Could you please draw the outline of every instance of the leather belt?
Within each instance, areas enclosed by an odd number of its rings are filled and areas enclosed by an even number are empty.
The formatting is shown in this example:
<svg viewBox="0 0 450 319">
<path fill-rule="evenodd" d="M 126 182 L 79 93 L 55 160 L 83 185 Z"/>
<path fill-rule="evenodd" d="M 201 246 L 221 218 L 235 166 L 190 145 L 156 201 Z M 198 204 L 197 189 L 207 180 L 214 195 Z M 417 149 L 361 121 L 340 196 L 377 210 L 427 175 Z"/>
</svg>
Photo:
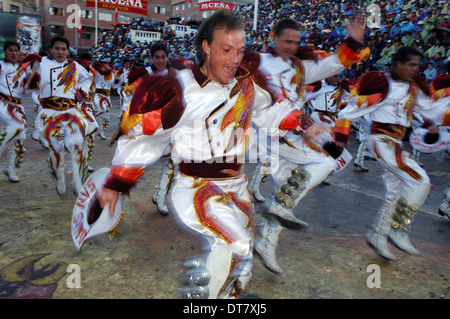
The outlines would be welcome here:
<svg viewBox="0 0 450 319">
<path fill-rule="evenodd" d="M 402 140 L 405 135 L 407 127 L 398 124 L 394 124 L 377 122 L 373 122 L 371 134 L 382 134 L 386 135 L 395 139 Z"/>
<path fill-rule="evenodd" d="M 21 106 L 22 102 L 22 99 L 18 98 L 15 98 L 4 94 L 0 92 L 0 98 L 1 98 L 6 101 L 11 103 L 14 104 L 18 105 L 19 103 Z"/>
<path fill-rule="evenodd" d="M 240 176 L 243 172 L 243 164 L 234 162 L 230 163 L 208 163 L 204 162 L 198 163 L 189 163 L 181 162 L 179 166 L 182 174 L 190 176 L 211 179 L 219 179 L 232 178 Z"/>
<path fill-rule="evenodd" d="M 110 90 L 106 89 L 96 89 L 95 92 L 96 93 L 102 94 L 106 96 L 110 96 Z"/>
<path fill-rule="evenodd" d="M 62 97 L 49 97 L 51 98 L 47 98 L 39 99 L 43 108 L 56 110 L 58 111 L 62 111 L 67 110 L 70 108 L 78 106 L 75 99 L 64 98 Z"/>
</svg>

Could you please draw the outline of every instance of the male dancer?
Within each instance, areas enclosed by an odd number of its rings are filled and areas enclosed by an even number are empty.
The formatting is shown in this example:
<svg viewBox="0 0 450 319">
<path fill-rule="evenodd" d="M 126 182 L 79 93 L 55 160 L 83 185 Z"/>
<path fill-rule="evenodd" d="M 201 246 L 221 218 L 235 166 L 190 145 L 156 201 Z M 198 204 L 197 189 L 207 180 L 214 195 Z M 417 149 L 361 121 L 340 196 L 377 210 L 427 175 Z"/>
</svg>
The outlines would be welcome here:
<svg viewBox="0 0 450 319">
<path fill-rule="evenodd" d="M 0 62 L 0 117 L 5 121 L 7 126 L 4 130 L 0 128 L 0 156 L 2 155 L 7 146 L 11 143 L 11 147 L 8 153 L 7 164 L 4 172 L 12 183 L 20 182 L 14 168 L 21 166 L 23 155 L 25 153 L 24 142 L 26 138 L 25 131 L 27 123 L 26 117 L 22 103 L 22 99 L 25 89 L 25 78 L 26 74 L 19 65 L 18 60 L 20 48 L 19 43 L 7 41 L 4 45 L 5 59 Z"/>
<path fill-rule="evenodd" d="M 388 238 L 399 248 L 409 253 L 416 254 L 420 252 L 410 243 L 409 232 L 414 219 L 427 198 L 431 187 L 428 175 L 403 147 L 402 139 L 413 118 L 413 112 L 416 111 L 436 124 L 448 125 L 450 121 L 449 110 L 433 101 L 429 87 L 423 79 L 417 75 L 422 56 L 420 52 L 410 47 L 403 47 L 398 50 L 392 58 L 393 68 L 390 74 L 386 75 L 376 71 L 369 71 L 360 80 L 356 87 L 352 90 L 351 99 L 347 107 L 338 114 L 335 129 L 337 144 L 343 147 L 347 141 L 351 123 L 353 119 L 369 114 L 372 122 L 372 130 L 369 140 L 369 146 L 384 170 L 382 177 L 385 185 L 385 191 L 383 203 L 366 235 L 367 241 L 379 255 L 387 259 L 396 259 L 395 255 L 388 248 Z M 432 126 L 428 129 L 434 134 L 438 130 L 436 126 Z"/>
<path fill-rule="evenodd" d="M 124 58 L 122 62 L 122 66 L 114 73 L 114 83 L 112 87 L 117 89 L 117 92 L 119 96 L 119 109 L 122 109 L 123 102 L 126 97 L 125 90 L 124 92 L 124 87 L 128 80 L 128 75 L 131 69 L 131 63 L 128 58 Z"/>
<path fill-rule="evenodd" d="M 267 216 L 257 213 L 257 220 L 259 236 L 256 236 L 255 247 L 256 252 L 262 257 L 264 264 L 268 269 L 276 273 L 282 273 L 283 269 L 277 264 L 275 252 L 283 228 L 278 220 L 280 218 L 304 226 L 308 225 L 295 217 L 293 211 L 303 197 L 312 189 L 326 179 L 336 166 L 335 159 L 325 150 L 306 134 L 299 135 L 289 132 L 279 140 L 279 156 L 276 165 L 269 163 L 272 182 L 272 201 Z M 319 59 L 312 48 L 306 47 L 299 48 L 300 28 L 297 22 L 291 19 L 282 19 L 275 28 L 274 46 L 269 53 L 261 54 L 261 67 L 269 73 L 274 85 L 283 97 L 290 101 L 292 109 L 299 113 L 303 109 L 304 99 L 303 94 L 306 85 L 328 78 L 349 66 L 358 59 L 358 53 L 362 46 L 359 42 L 363 38 L 364 30 L 362 23 L 362 19 L 358 17 L 348 28 L 349 38 L 343 42 L 335 55 Z M 339 96 L 335 101 L 338 106 L 341 102 Z"/>
<path fill-rule="evenodd" d="M 112 169 L 98 197 L 103 208 L 109 202 L 110 212 L 114 212 L 119 192 L 128 192 L 142 174 L 144 167 L 154 164 L 164 153 L 168 144 L 173 143 L 172 158 L 180 167 L 169 195 L 171 210 L 185 225 L 202 236 L 207 244 L 205 256 L 189 261 L 188 286 L 182 290 L 186 298 L 237 298 L 251 278 L 253 239 L 253 212 L 251 196 L 247 188 L 247 178 L 244 174 L 242 161 L 245 157 L 252 121 L 259 127 L 292 130 L 305 130 L 313 136 L 323 131 L 319 126 L 308 126 L 298 114 L 294 114 L 285 99 L 273 100 L 264 76 L 257 71 L 259 59 L 255 52 L 244 60 L 245 35 L 242 22 L 231 12 L 219 11 L 203 22 L 197 33 L 196 44 L 200 64 L 194 68 L 179 71 L 175 79 L 169 75 L 148 77 L 137 89 L 127 114 L 123 116 L 122 126 L 124 133 L 119 139 Z M 294 121 L 282 121 L 288 118 Z"/>
<path fill-rule="evenodd" d="M 438 103 L 443 105 L 443 107 L 450 109 L 450 73 L 444 73 L 437 76 L 430 85 L 434 100 Z M 438 211 L 441 216 L 447 216 L 450 220 L 450 186 L 445 191 L 443 200 L 439 207 Z M 441 127 L 440 129 L 450 132 L 450 125 L 445 127 Z M 448 144 L 447 149 L 447 154 L 450 149 L 450 144 Z M 450 64 L 450 62 L 447 66 L 447 70 Z"/>
<path fill-rule="evenodd" d="M 51 57 L 42 57 L 36 56 L 29 71 L 31 75 L 29 85 L 30 89 L 38 91 L 39 101 L 42 106 L 36 120 L 36 128 L 39 134 L 39 138 L 48 141 L 50 152 L 49 164 L 51 169 L 51 173 L 56 179 L 56 187 L 58 194 L 63 195 L 66 191 L 64 165 L 64 158 L 65 150 L 68 150 L 72 157 L 73 191 L 77 194 L 82 186 L 82 176 L 84 161 L 84 136 L 87 123 L 77 106 L 77 102 L 81 102 L 88 94 L 82 89 L 89 86 L 90 82 L 89 78 L 84 78 L 80 70 L 82 66 L 69 58 L 69 41 L 63 37 L 53 37 L 50 44 Z"/>
<path fill-rule="evenodd" d="M 168 146 L 166 153 L 162 159 L 162 170 L 157 184 L 155 193 L 153 194 L 152 199 L 156 206 L 159 213 L 163 215 L 168 215 L 169 210 L 168 209 L 165 202 L 166 196 L 171 186 L 175 173 L 176 166 L 174 164 L 170 156 L 170 146 Z M 148 67 L 146 69 L 150 76 L 158 74 L 163 75 L 170 73 L 175 76 L 176 70 L 169 66 L 168 49 L 166 45 L 162 43 L 156 43 L 151 47 L 150 52 L 153 63 Z"/>
<path fill-rule="evenodd" d="M 87 53 L 83 53 L 75 60 L 84 68 L 79 68 L 78 72 L 82 75 L 83 78 L 90 79 L 83 82 L 86 87 L 80 88 L 87 94 L 83 101 L 78 102 L 78 106 L 87 122 L 85 134 L 84 157 L 83 182 L 89 171 L 93 171 L 93 168 L 88 165 L 93 153 L 95 134 L 98 130 L 98 124 L 95 117 L 93 102 L 95 94 L 95 80 L 96 72 L 91 65 L 91 56 Z"/>
<path fill-rule="evenodd" d="M 95 93 L 93 103 L 96 117 L 99 117 L 101 121 L 100 129 L 97 132 L 101 139 L 105 140 L 106 138 L 105 133 L 109 125 L 110 119 L 109 114 L 111 107 L 111 99 L 110 97 L 111 87 L 114 83 L 114 75 L 111 69 L 107 64 L 96 61 L 91 65 L 95 71 Z"/>
</svg>

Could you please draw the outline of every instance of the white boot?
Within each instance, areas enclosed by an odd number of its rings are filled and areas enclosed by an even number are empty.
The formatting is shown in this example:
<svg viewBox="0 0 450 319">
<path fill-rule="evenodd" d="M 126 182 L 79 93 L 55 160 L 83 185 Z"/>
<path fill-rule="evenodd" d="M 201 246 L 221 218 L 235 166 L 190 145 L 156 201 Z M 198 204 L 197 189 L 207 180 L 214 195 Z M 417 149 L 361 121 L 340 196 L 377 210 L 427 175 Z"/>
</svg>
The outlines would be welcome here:
<svg viewBox="0 0 450 319">
<path fill-rule="evenodd" d="M 33 130 L 32 135 L 31 133 L 31 138 L 36 141 L 39 141 L 39 135 L 37 131 L 38 130 Z"/>
<path fill-rule="evenodd" d="M 15 171 L 15 166 L 16 154 L 14 145 L 12 145 L 8 153 L 7 164 L 6 169 L 5 167 L 4 173 L 12 183 L 16 183 L 20 181 Z"/>
<path fill-rule="evenodd" d="M 106 140 L 106 137 L 103 130 L 99 129 L 101 130 L 98 130 L 97 132 L 101 139 Z"/>
<path fill-rule="evenodd" d="M 261 217 L 261 223 L 258 227 L 257 232 L 255 238 L 255 245 L 254 250 L 259 254 L 262 259 L 264 264 L 267 269 L 277 274 L 283 273 L 285 271 L 277 264 L 276 257 L 276 250 L 283 227 L 280 224 L 275 218 L 267 218 Z"/>
<path fill-rule="evenodd" d="M 59 195 L 63 195 L 66 193 L 65 176 L 64 171 L 64 167 L 60 167 L 56 172 L 56 188 Z"/>
<path fill-rule="evenodd" d="M 390 204 L 385 202 L 378 212 L 369 230 L 366 234 L 366 238 L 368 242 L 375 251 L 379 255 L 387 259 L 394 260 L 396 259 L 395 255 L 390 252 L 388 248 L 388 236 L 391 231 L 391 225 L 393 220 L 393 216 L 395 208 L 394 206 Z"/>
<path fill-rule="evenodd" d="M 413 159 L 422 167 L 424 166 L 422 162 L 420 161 L 420 157 L 421 153 L 415 149 L 413 149 Z"/>
<path fill-rule="evenodd" d="M 13 126 L 9 126 L 4 129 L 0 129 L 0 156 L 2 155 L 4 151 L 7 147 L 9 143 L 16 135 L 18 131 L 19 130 L 15 127 Z"/>
<path fill-rule="evenodd" d="M 364 165 L 364 158 L 365 150 L 367 146 L 368 142 L 367 138 L 366 140 L 360 143 L 357 153 L 357 156 L 354 162 L 354 166 L 360 168 L 362 171 L 367 172 L 370 170 Z"/>
<path fill-rule="evenodd" d="M 392 224 L 393 228 L 389 235 L 389 239 L 400 249 L 411 254 L 420 254 L 420 252 L 414 247 L 410 241 L 408 233 L 409 233 L 411 225 L 414 219 L 418 212 L 418 208 L 416 204 L 408 205 L 408 202 L 404 198 L 400 198 L 396 205 L 396 210 L 393 217 L 393 222 Z"/>
<path fill-rule="evenodd" d="M 157 211 L 163 215 L 168 215 L 169 211 L 165 203 L 166 196 L 173 177 L 173 169 L 172 164 L 168 160 L 164 160 L 164 162 L 158 183 L 157 184 L 155 193 L 153 195 L 152 199 L 157 208 Z"/>
<path fill-rule="evenodd" d="M 83 181 L 84 167 L 84 158 L 82 154 L 82 152 L 77 152 L 77 147 L 75 147 L 72 154 L 72 175 L 73 181 L 72 186 L 72 190 L 75 195 L 78 195 L 83 185 L 82 179 Z"/>
<path fill-rule="evenodd" d="M 60 157 L 60 159 L 59 164 L 56 160 L 55 154 L 53 153 L 50 154 L 49 163 L 50 168 L 50 172 L 56 179 L 56 189 L 59 195 L 63 196 L 66 192 L 65 178 L 64 163 L 64 152 L 60 153 L 58 153 Z"/>
<path fill-rule="evenodd" d="M 272 214 L 281 218 L 299 225 L 304 227 L 308 227 L 307 223 L 297 218 L 293 213 L 292 209 L 287 208 L 283 206 L 276 202 L 273 202 L 271 206 L 268 211 L 269 214 Z"/>
<path fill-rule="evenodd" d="M 256 168 L 249 184 L 249 187 L 254 198 L 259 202 L 264 202 L 265 200 L 260 191 L 260 185 L 264 182 L 267 175 L 261 173 L 261 164 L 259 161 L 258 164 Z"/>
<path fill-rule="evenodd" d="M 446 189 L 445 196 L 439 208 L 439 211 L 438 211 L 441 216 L 447 216 L 450 220 L 450 187 Z"/>
<path fill-rule="evenodd" d="M 105 118 L 102 119 L 102 124 L 98 131 L 98 135 L 104 140 L 106 139 L 105 132 L 106 132 L 109 125 L 109 119 Z"/>
</svg>

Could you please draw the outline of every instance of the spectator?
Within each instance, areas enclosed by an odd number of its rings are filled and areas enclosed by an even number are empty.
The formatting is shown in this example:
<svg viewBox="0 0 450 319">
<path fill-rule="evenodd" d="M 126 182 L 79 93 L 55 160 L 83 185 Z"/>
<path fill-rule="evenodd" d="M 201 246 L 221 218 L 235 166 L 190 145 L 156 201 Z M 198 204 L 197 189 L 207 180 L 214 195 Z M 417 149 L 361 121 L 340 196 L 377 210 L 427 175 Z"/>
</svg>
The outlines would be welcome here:
<svg viewBox="0 0 450 319">
<path fill-rule="evenodd" d="M 429 66 L 425 69 L 424 74 L 428 84 L 430 84 L 436 77 L 438 73 L 432 62 L 429 62 L 428 65 Z"/>
<path fill-rule="evenodd" d="M 393 45 L 392 44 L 392 40 L 388 40 L 386 44 L 386 47 L 381 51 L 380 56 L 381 57 L 377 62 L 379 69 L 382 69 L 386 63 L 390 61 L 391 57 L 397 50 L 397 48 Z"/>
<path fill-rule="evenodd" d="M 399 23 L 397 18 L 395 21 L 394 19 L 394 23 L 390 30 L 390 36 L 392 40 L 399 34 L 400 34 L 402 29 Z"/>
<path fill-rule="evenodd" d="M 436 53 L 440 53 L 440 57 L 445 56 L 446 49 L 445 49 L 444 45 L 441 44 L 441 40 L 438 38 L 435 39 L 435 44 L 432 46 L 427 50 L 426 50 L 424 54 L 426 59 L 431 59 L 435 57 Z"/>
</svg>

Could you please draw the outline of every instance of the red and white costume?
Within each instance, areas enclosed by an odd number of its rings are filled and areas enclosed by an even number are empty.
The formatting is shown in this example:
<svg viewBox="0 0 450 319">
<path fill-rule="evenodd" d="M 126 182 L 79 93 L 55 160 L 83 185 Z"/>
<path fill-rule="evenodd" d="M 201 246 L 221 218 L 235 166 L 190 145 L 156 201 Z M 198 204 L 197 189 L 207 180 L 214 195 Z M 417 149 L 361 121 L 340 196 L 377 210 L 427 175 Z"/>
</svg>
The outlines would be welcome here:
<svg viewBox="0 0 450 319">
<path fill-rule="evenodd" d="M 18 63 L 15 64 L 2 60 L 0 62 L 0 117 L 6 124 L 6 128 L 0 131 L 0 157 L 9 143 L 13 143 L 8 155 L 8 160 L 5 173 L 9 178 L 12 183 L 20 181 L 15 173 L 14 167 L 20 167 L 25 149 L 24 150 L 25 132 L 27 124 L 24 108 L 22 102 L 22 98 L 25 92 L 25 87 L 24 78 L 26 74 Z"/>
<path fill-rule="evenodd" d="M 89 87 L 90 81 L 89 77 L 85 77 L 80 70 L 83 66 L 72 60 L 68 59 L 63 62 L 58 62 L 52 58 L 36 56 L 29 71 L 32 75 L 29 83 L 30 89 L 39 91 L 39 101 L 42 107 L 37 116 L 35 125 L 40 138 L 48 141 L 50 152 L 49 164 L 51 165 L 51 173 L 57 178 L 57 190 L 60 195 L 66 192 L 64 170 L 64 153 L 67 149 L 72 157 L 73 182 L 72 189 L 77 194 L 82 185 L 82 172 L 84 160 L 84 140 L 87 122 L 77 105 L 75 95 L 78 90 L 85 98 L 87 94 L 82 88 Z"/>
<path fill-rule="evenodd" d="M 351 121 L 365 115 L 369 115 L 372 122 L 372 130 L 369 139 L 369 147 L 385 171 L 382 176 L 385 186 L 384 201 L 366 237 L 370 244 L 375 247 L 376 251 L 385 258 L 393 259 L 396 257 L 388 250 L 387 243 L 388 237 L 401 249 L 411 253 L 418 253 L 409 240 L 408 233 L 415 216 L 424 203 L 430 191 L 430 180 L 427 174 L 405 149 L 402 142 L 407 127 L 410 127 L 414 111 L 437 124 L 449 125 L 450 121 L 449 110 L 433 100 L 428 85 L 418 77 L 416 81 L 411 82 L 396 80 L 394 72 L 389 75 L 384 75 L 379 72 L 372 71 L 366 73 L 352 90 L 350 101 L 346 108 L 339 113 L 335 128 L 336 138 L 346 143 L 350 129 Z"/>
<path fill-rule="evenodd" d="M 271 157 L 268 170 L 272 183 L 272 202 L 269 209 L 269 213 L 304 226 L 307 224 L 293 216 L 293 210 L 304 196 L 313 188 L 327 178 L 337 165 L 335 159 L 316 142 L 304 134 L 299 135 L 294 132 L 288 132 L 277 141 L 272 141 L 272 146 L 267 148 L 272 154 L 275 149 L 280 157 Z M 352 40 L 348 40 L 341 45 L 337 54 L 320 59 L 311 47 L 300 47 L 296 56 L 286 61 L 273 53 L 261 54 L 261 68 L 270 75 L 271 83 L 279 93 L 290 101 L 291 109 L 300 114 L 304 106 L 304 87 L 335 74 L 352 63 L 358 56 L 360 45 Z M 276 273 L 280 273 L 284 270 L 276 263 L 275 250 L 278 244 L 279 237 L 283 228 L 275 217 L 270 216 L 266 218 L 258 213 L 258 235 L 256 239 L 255 248 L 268 269 Z M 310 126 L 315 122 L 309 118 Z"/>
<path fill-rule="evenodd" d="M 127 73 L 127 76 L 121 79 L 127 81 L 124 85 L 121 95 L 123 98 L 121 106 L 121 114 L 127 112 L 133 96 L 137 88 L 143 81 L 147 74 L 150 76 L 158 75 L 165 76 L 170 73 L 172 76 L 176 76 L 176 70 L 171 67 L 167 68 L 162 71 L 158 71 L 153 65 L 144 68 L 142 67 L 133 68 L 131 72 Z M 167 194 L 173 179 L 175 172 L 178 168 L 173 162 L 170 156 L 171 150 L 169 145 L 162 159 L 162 167 L 159 180 L 156 186 L 156 190 L 152 197 L 153 202 L 157 207 L 158 212 L 164 215 L 168 215 L 168 209 L 165 202 Z"/>
<path fill-rule="evenodd" d="M 104 186 L 126 193 L 136 183 L 144 168 L 157 162 L 165 152 L 168 145 L 172 143 L 172 160 L 181 167 L 169 194 L 170 209 L 186 226 L 204 237 L 207 253 L 189 264 L 189 284 L 183 291 L 185 297 L 233 298 L 238 296 L 251 277 L 253 246 L 253 211 L 251 195 L 247 187 L 247 178 L 243 172 L 243 162 L 248 147 L 252 122 L 259 127 L 274 128 L 274 132 L 293 110 L 282 101 L 274 104 L 263 76 L 257 71 L 258 55 L 250 52 L 250 56 L 238 70 L 234 80 L 225 86 L 207 79 L 198 68 L 181 70 L 175 78 L 169 75 L 148 77 L 136 90 L 128 112 L 123 115 L 122 124 L 123 134 L 119 139 L 111 173 Z M 299 125 L 296 118 L 293 130 Z"/>
<path fill-rule="evenodd" d="M 114 75 L 110 68 L 106 65 L 102 63 L 98 62 L 94 62 L 92 66 L 95 71 L 95 93 L 93 103 L 94 108 L 95 112 L 95 116 L 100 118 L 100 126 L 98 132 L 99 136 L 103 139 L 105 139 L 105 133 L 109 125 L 110 119 L 109 113 L 111 108 L 111 100 L 110 96 L 111 92 L 111 87 L 114 83 Z"/>
<path fill-rule="evenodd" d="M 87 61 L 80 59 L 75 60 L 83 67 L 78 71 L 86 81 L 83 81 L 83 86 L 85 86 L 80 89 L 84 92 L 86 92 L 86 96 L 83 101 L 78 103 L 78 107 L 81 111 L 84 118 L 86 119 L 87 123 L 85 132 L 84 159 L 83 180 L 87 175 L 88 163 L 92 156 L 94 147 L 94 140 L 95 134 L 98 130 L 99 126 L 96 120 L 93 102 L 95 94 L 95 81 L 96 71 L 89 65 Z"/>
<path fill-rule="evenodd" d="M 442 74 L 435 78 L 435 79 L 430 85 L 433 97 L 435 99 L 436 103 L 441 104 L 443 108 L 450 109 L 450 74 L 446 74 Z M 446 216 L 450 219 L 450 187 L 448 187 L 444 194 L 444 198 L 440 206 L 438 211 L 440 215 Z M 445 126 L 441 126 L 440 129 L 447 132 L 450 132 L 450 125 Z M 450 154 L 450 143 L 447 147 L 447 154 Z"/>
</svg>

